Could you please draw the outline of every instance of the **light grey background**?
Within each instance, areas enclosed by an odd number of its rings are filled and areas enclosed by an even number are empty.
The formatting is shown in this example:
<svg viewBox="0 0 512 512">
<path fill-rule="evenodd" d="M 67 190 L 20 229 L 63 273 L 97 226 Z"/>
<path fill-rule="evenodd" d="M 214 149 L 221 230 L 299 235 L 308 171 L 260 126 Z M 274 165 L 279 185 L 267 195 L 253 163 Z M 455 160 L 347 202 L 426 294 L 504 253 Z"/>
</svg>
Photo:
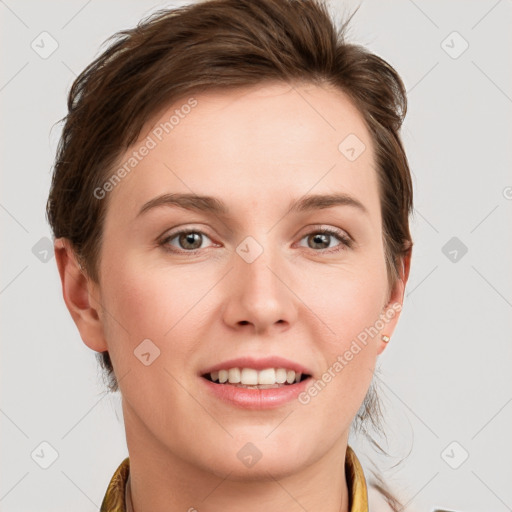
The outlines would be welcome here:
<svg viewBox="0 0 512 512">
<path fill-rule="evenodd" d="M 380 388 L 385 407 L 390 457 L 379 462 L 382 471 L 403 459 L 397 467 L 383 473 L 407 505 L 406 510 L 431 511 L 435 506 L 471 512 L 512 510 L 512 388 L 511 384 L 512 270 L 512 141 L 511 0 L 459 1 L 363 0 L 350 30 L 350 39 L 365 45 L 397 67 L 409 92 L 409 111 L 402 135 L 414 174 L 415 200 L 413 264 L 401 321 L 381 361 Z M 62 299 L 60 283 L 53 253 L 44 252 L 51 236 L 44 213 L 60 126 L 51 127 L 66 113 L 66 95 L 76 75 L 99 53 L 101 43 L 114 32 L 132 26 L 154 9 L 177 4 L 150 1 L 0 1 L 2 66 L 0 73 L 0 94 L 2 131 L 0 217 L 2 229 L 2 259 L 0 283 L 2 345 L 0 418 L 2 461 L 0 480 L 0 511 L 97 511 L 112 473 L 127 454 L 119 395 L 106 395 L 93 352 L 84 345 Z M 33 40 L 39 47 L 45 30 L 59 43 L 56 51 L 45 60 L 30 47 Z M 48 469 L 41 469 L 33 452 L 51 454 L 43 441 L 53 446 L 59 456 Z M 375 453 L 356 438 L 351 442 L 366 465 L 365 450 L 372 460 L 379 461 Z M 331 2 L 338 12 L 350 10 L 359 2 Z"/>
</svg>

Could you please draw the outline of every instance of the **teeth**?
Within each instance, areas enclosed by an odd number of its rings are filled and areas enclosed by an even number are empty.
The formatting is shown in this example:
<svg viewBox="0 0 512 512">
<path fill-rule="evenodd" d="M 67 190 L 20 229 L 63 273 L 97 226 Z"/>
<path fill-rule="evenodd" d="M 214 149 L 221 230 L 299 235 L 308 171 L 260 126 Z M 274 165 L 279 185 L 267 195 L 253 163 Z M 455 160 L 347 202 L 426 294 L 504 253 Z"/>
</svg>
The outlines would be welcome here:
<svg viewBox="0 0 512 512">
<path fill-rule="evenodd" d="M 241 373 L 239 368 L 230 368 L 228 374 L 229 372 L 229 383 L 240 383 L 241 381 Z"/>
<path fill-rule="evenodd" d="M 230 368 L 211 372 L 210 377 L 213 382 L 237 384 L 243 387 L 248 386 L 254 386 L 263 387 L 267 386 L 278 387 L 277 385 L 299 383 L 302 377 L 302 373 L 283 368 L 269 368 L 259 371 L 252 368 Z"/>
<path fill-rule="evenodd" d="M 276 382 L 275 371 L 273 368 L 269 368 L 258 372 L 258 384 L 275 384 Z"/>
<path fill-rule="evenodd" d="M 287 374 L 286 369 L 280 368 L 276 370 L 276 383 L 282 384 L 286 382 L 286 380 Z"/>
<path fill-rule="evenodd" d="M 248 368 L 243 368 L 241 371 L 241 383 L 247 385 L 257 385 L 258 383 L 258 371 L 254 369 Z"/>
</svg>

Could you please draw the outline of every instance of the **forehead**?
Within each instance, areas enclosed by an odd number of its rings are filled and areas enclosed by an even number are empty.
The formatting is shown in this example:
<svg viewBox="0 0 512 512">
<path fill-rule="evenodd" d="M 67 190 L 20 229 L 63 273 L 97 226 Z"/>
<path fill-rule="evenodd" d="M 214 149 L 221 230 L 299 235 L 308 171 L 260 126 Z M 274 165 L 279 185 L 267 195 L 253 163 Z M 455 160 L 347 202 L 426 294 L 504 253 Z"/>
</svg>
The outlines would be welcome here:
<svg viewBox="0 0 512 512">
<path fill-rule="evenodd" d="M 334 191 L 351 192 L 363 199 L 377 190 L 371 137 L 360 113 L 344 93 L 338 89 L 307 84 L 269 83 L 262 85 L 230 90 L 213 90 L 184 97 L 163 109 L 145 125 L 137 142 L 118 160 L 116 169 L 124 166 L 128 171 L 110 194 L 110 208 L 125 210 L 124 214 L 133 217 L 135 204 L 139 207 L 158 194 L 169 192 L 195 193 L 222 197 L 234 204 L 252 204 L 266 195 L 297 197 L 310 192 Z M 133 166 L 125 165 L 131 158 Z"/>
<path fill-rule="evenodd" d="M 214 90 L 183 98 L 158 114 L 146 126 L 144 132 L 172 145 L 172 139 L 179 137 L 180 148 L 184 151 L 203 143 L 213 142 L 219 149 L 219 153 L 228 156 L 238 156 L 235 149 L 263 146 L 283 154 L 287 151 L 296 154 L 298 159 L 307 151 L 313 149 L 318 158 L 336 158 L 340 155 L 338 145 L 349 133 L 358 134 L 360 139 L 368 139 L 367 128 L 360 113 L 349 99 L 347 95 L 337 88 L 310 84 L 290 84 L 278 82 L 273 82 L 254 86 L 231 90 Z M 192 98 L 195 104 L 194 108 L 189 108 Z"/>
</svg>

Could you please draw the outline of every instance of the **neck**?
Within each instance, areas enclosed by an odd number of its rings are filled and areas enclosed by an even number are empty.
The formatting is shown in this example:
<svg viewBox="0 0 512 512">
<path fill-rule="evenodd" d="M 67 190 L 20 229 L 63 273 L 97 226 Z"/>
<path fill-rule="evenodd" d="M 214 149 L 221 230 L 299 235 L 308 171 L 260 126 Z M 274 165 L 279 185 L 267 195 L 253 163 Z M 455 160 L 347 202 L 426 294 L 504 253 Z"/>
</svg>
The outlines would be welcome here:
<svg viewBox="0 0 512 512">
<path fill-rule="evenodd" d="M 139 420 L 125 414 L 126 436 L 130 459 L 130 489 L 133 512 L 167 512 L 171 510 L 194 512 L 204 510 L 228 512 L 260 512 L 264 510 L 284 510 L 291 512 L 348 512 L 349 500 L 345 471 L 345 458 L 348 436 L 344 436 L 321 457 L 313 463 L 294 472 L 280 473 L 264 470 L 252 479 L 230 478 L 230 473 L 220 475 L 182 459 L 157 441 Z"/>
</svg>

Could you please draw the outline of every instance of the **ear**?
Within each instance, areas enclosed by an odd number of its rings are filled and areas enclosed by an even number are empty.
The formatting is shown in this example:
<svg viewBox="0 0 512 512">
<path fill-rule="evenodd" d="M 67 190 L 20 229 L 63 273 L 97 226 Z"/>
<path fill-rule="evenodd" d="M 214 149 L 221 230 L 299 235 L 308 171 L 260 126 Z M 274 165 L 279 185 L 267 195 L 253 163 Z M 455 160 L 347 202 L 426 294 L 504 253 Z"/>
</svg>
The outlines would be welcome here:
<svg viewBox="0 0 512 512">
<path fill-rule="evenodd" d="M 400 275 L 391 291 L 389 300 L 383 311 L 383 320 L 385 325 L 379 336 L 385 335 L 391 338 L 399 319 L 402 309 L 405 292 L 405 288 L 409 277 L 412 251 L 412 246 L 402 258 Z M 380 354 L 384 351 L 388 344 L 388 343 L 379 338 L 377 341 L 378 345 L 377 353 Z"/>
<path fill-rule="evenodd" d="M 109 349 L 105 339 L 102 319 L 99 313 L 101 307 L 99 299 L 99 286 L 90 279 L 80 267 L 69 240 L 65 238 L 59 238 L 54 241 L 55 256 L 61 280 L 63 297 L 67 307 L 80 333 L 83 342 L 91 349 L 101 353 Z"/>
</svg>

